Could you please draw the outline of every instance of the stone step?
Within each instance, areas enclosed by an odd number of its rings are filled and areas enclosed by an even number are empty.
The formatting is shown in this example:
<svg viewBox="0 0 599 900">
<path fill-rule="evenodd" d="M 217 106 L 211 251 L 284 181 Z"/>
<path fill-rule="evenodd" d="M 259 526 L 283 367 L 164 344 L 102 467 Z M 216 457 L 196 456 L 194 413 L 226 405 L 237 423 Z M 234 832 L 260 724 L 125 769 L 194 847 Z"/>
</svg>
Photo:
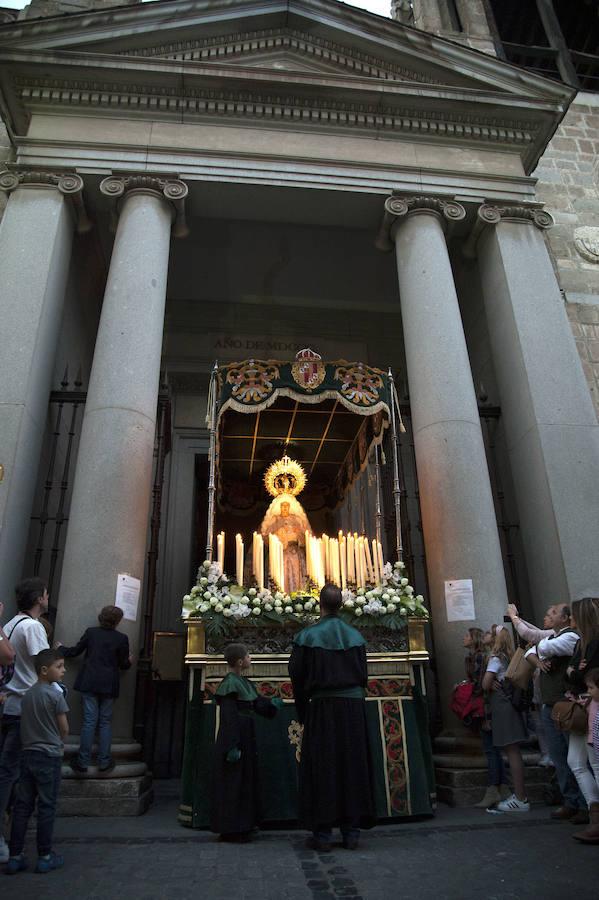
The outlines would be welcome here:
<svg viewBox="0 0 599 900">
<path fill-rule="evenodd" d="M 140 761 L 124 761 L 119 763 L 109 772 L 101 772 L 98 767 L 94 765 L 90 765 L 86 773 L 80 773 L 75 771 L 67 764 L 63 765 L 62 770 L 62 778 L 66 780 L 86 781 L 92 779 L 106 780 L 107 779 L 120 779 L 132 778 L 142 776 L 147 773 L 147 768 L 146 764 Z"/>
<path fill-rule="evenodd" d="M 148 774 L 132 778 L 117 778 L 70 780 L 62 781 L 57 811 L 58 816 L 87 816 L 91 817 L 126 816 L 135 816 L 143 814 L 152 802 L 153 796 L 151 775 Z"/>
<path fill-rule="evenodd" d="M 111 743 L 111 755 L 116 758 L 127 757 L 139 757 L 142 751 L 142 747 L 139 743 L 131 741 L 122 741 L 116 740 Z M 65 756 L 73 755 L 78 752 L 79 744 L 78 736 L 69 736 L 64 744 L 65 752 Z M 91 753 L 96 754 L 98 749 L 97 744 L 94 743 Z"/>
<path fill-rule="evenodd" d="M 436 766 L 435 773 L 437 784 L 437 797 L 439 801 L 453 807 L 465 807 L 472 806 L 481 800 L 486 788 L 486 770 L 477 769 L 469 769 L 465 768 L 455 769 Z M 525 772 L 525 781 L 528 798 L 532 803 L 539 803 L 544 802 L 546 789 L 549 784 L 551 770 L 535 765 L 527 765 Z"/>
</svg>

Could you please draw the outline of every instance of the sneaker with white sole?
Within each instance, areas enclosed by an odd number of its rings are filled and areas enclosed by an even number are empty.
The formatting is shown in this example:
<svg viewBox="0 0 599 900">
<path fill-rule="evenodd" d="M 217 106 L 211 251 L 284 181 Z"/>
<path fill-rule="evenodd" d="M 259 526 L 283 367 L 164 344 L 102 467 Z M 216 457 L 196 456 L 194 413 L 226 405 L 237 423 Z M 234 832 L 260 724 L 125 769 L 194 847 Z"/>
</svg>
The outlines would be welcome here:
<svg viewBox="0 0 599 900">
<path fill-rule="evenodd" d="M 4 838 L 0 836 L 0 864 L 8 863 L 9 855 L 9 848 Z"/>
<path fill-rule="evenodd" d="M 519 800 L 514 793 L 512 796 L 496 804 L 496 810 L 501 813 L 526 813 L 530 811 L 530 804 L 527 800 L 523 801 Z"/>
</svg>

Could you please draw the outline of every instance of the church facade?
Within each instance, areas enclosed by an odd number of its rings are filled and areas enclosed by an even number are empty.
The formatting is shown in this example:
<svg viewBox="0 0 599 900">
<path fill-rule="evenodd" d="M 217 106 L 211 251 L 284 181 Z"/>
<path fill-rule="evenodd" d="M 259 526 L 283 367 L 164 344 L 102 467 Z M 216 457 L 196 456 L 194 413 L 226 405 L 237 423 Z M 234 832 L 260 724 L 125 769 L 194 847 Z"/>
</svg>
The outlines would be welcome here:
<svg viewBox="0 0 599 900">
<path fill-rule="evenodd" d="M 12 22 L 0 26 L 1 97 L 10 150 L 0 181 L 6 202 L 0 226 L 1 341 L 0 416 L 0 596 L 6 600 L 23 572 L 51 575 L 59 638 L 72 643 L 114 596 L 117 573 L 142 580 L 144 604 L 126 626 L 133 648 L 148 651 L 152 631 L 180 629 L 180 608 L 200 555 L 208 435 L 205 424 L 208 380 L 214 360 L 291 359 L 306 346 L 328 360 L 345 359 L 393 370 L 408 428 L 404 452 L 416 462 L 404 479 L 405 528 L 412 548 L 411 574 L 430 607 L 441 705 L 462 673 L 461 635 L 467 625 L 501 622 L 509 599 L 538 619 L 549 602 L 598 594 L 599 424 L 547 245 L 554 219 L 539 197 L 532 174 L 574 98 L 574 90 L 468 47 L 330 0 L 249 3 L 164 0 Z M 472 578 L 476 622 L 448 622 L 445 582 Z M 118 714 L 118 734 L 128 738 L 133 727 L 135 682 L 129 680 Z"/>
</svg>

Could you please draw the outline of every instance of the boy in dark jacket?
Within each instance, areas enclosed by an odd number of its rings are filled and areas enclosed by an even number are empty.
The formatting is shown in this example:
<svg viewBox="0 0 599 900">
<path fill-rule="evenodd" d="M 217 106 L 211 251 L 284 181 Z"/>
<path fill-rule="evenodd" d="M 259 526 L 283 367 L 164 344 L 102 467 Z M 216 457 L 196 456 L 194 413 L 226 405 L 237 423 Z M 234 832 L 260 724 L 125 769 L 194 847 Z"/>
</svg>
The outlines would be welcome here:
<svg viewBox="0 0 599 900">
<path fill-rule="evenodd" d="M 74 688 L 82 694 L 83 715 L 78 756 L 70 762 L 72 770 L 82 774 L 86 773 L 90 763 L 93 740 L 97 727 L 98 731 L 98 767 L 100 772 L 107 773 L 114 769 L 116 763 L 110 754 L 112 735 L 112 717 L 114 700 L 119 696 L 119 670 L 129 669 L 132 663 L 127 636 L 116 630 L 123 617 L 123 612 L 117 605 L 104 606 L 98 617 L 99 627 L 88 628 L 75 647 L 60 647 L 66 658 L 78 656 L 85 651 L 85 659 L 75 681 Z"/>
<path fill-rule="evenodd" d="M 226 646 L 224 654 L 229 671 L 217 689 L 215 698 L 220 710 L 220 725 L 215 744 L 212 783 L 213 787 L 211 817 L 211 830 L 221 835 L 220 840 L 242 842 L 250 841 L 252 831 L 260 822 L 258 763 L 254 723 L 255 714 L 270 718 L 276 716 L 278 704 L 258 695 L 255 685 L 244 675 L 251 665 L 251 659 L 244 644 L 236 643 Z"/>
</svg>

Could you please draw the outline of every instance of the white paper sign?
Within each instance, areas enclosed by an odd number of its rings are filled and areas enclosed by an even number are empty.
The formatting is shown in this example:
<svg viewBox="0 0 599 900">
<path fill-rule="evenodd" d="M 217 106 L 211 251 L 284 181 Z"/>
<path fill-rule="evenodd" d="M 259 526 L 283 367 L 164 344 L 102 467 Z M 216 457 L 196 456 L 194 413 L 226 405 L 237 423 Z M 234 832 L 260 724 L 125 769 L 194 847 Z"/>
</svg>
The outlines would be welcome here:
<svg viewBox="0 0 599 900">
<path fill-rule="evenodd" d="M 140 580 L 131 576 L 124 574 L 117 575 L 117 583 L 115 599 L 115 605 L 121 608 L 124 614 L 124 619 L 135 622 L 137 620 L 140 591 Z"/>
<path fill-rule="evenodd" d="M 475 612 L 472 579 L 462 579 L 453 581 L 445 581 L 445 596 L 447 616 L 448 622 L 471 621 L 476 619 Z"/>
</svg>

